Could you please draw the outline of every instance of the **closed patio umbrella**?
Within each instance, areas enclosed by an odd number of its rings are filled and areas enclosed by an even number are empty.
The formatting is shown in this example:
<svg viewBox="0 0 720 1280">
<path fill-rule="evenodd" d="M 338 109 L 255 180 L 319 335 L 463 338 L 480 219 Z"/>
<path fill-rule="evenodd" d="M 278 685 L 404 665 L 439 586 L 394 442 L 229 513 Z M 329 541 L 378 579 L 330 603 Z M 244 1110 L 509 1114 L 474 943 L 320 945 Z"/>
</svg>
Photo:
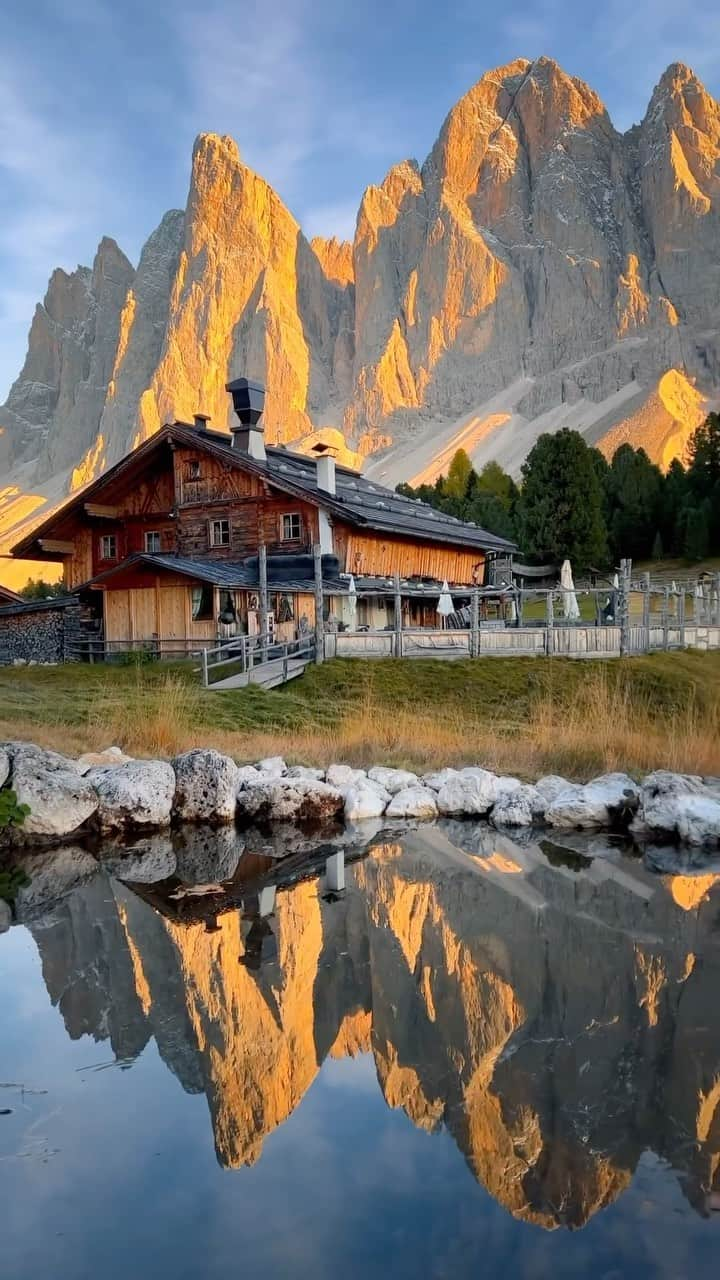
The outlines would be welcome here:
<svg viewBox="0 0 720 1280">
<path fill-rule="evenodd" d="M 353 575 L 350 574 L 348 590 L 348 602 L 349 623 L 350 629 L 354 628 L 356 620 L 357 600 L 357 593 L 355 581 Z"/>
<path fill-rule="evenodd" d="M 569 559 L 564 559 L 561 569 L 561 578 L 560 583 L 563 593 L 563 605 L 565 618 L 569 620 L 577 620 L 580 616 L 580 612 L 575 592 L 574 584 L 571 566 Z"/>
<path fill-rule="evenodd" d="M 702 585 L 699 581 L 695 588 L 694 615 L 696 623 L 704 621 L 704 594 Z"/>
<path fill-rule="evenodd" d="M 436 609 L 436 611 L 441 617 L 443 628 L 446 624 L 446 620 L 448 616 L 455 612 L 455 606 L 449 588 L 447 580 L 444 580 Z"/>
</svg>

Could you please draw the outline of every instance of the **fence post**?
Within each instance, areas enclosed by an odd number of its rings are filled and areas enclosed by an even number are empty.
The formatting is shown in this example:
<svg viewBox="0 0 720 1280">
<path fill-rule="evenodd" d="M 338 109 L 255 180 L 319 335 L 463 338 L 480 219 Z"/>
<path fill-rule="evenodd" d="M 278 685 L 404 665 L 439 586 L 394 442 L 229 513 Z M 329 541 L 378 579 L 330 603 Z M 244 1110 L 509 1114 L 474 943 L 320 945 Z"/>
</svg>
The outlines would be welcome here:
<svg viewBox="0 0 720 1280">
<path fill-rule="evenodd" d="M 684 649 L 685 645 L 685 627 L 686 605 L 685 589 L 681 586 L 678 602 L 678 623 L 680 644 Z"/>
<path fill-rule="evenodd" d="M 647 570 L 643 575 L 643 627 L 645 638 L 645 647 L 647 653 L 650 649 L 651 611 L 650 578 L 650 574 Z"/>
<path fill-rule="evenodd" d="M 268 592 L 267 567 L 267 550 L 266 545 L 263 541 L 259 546 L 258 558 L 259 562 L 259 585 L 260 607 L 260 629 L 262 637 L 262 649 L 261 660 L 265 661 L 267 657 L 267 640 L 269 625 Z"/>
<path fill-rule="evenodd" d="M 402 605 L 400 583 L 400 578 L 398 572 L 394 576 L 394 618 L 395 640 L 395 657 L 400 659 L 403 655 L 402 632 Z"/>
<path fill-rule="evenodd" d="M 470 657 L 478 657 L 480 648 L 479 641 L 479 595 L 478 588 L 474 587 L 471 598 L 471 620 Z"/>
<path fill-rule="evenodd" d="M 669 645 L 669 600 L 670 588 L 666 583 L 663 592 L 662 619 L 663 643 L 663 649 L 668 651 Z"/>
<path fill-rule="evenodd" d="M 315 661 L 319 666 L 324 660 L 324 634 L 323 601 L 322 562 L 322 550 L 320 544 L 314 544 L 313 549 L 314 574 L 315 612 Z"/>
<path fill-rule="evenodd" d="M 548 590 L 546 594 L 546 656 L 552 656 L 553 652 L 553 637 L 554 611 L 553 590 Z"/>
<path fill-rule="evenodd" d="M 203 687 L 207 688 L 209 685 L 208 664 L 207 649 L 203 648 L 201 652 L 202 682 Z"/>
<path fill-rule="evenodd" d="M 618 610 L 620 617 L 620 657 L 627 656 L 629 649 L 630 628 L 629 611 L 629 599 L 631 575 L 631 566 L 632 562 L 628 559 L 622 559 L 620 563 L 620 588 L 618 602 Z"/>
<path fill-rule="evenodd" d="M 716 625 L 720 626 L 720 573 L 715 574 L 715 621 Z"/>
</svg>

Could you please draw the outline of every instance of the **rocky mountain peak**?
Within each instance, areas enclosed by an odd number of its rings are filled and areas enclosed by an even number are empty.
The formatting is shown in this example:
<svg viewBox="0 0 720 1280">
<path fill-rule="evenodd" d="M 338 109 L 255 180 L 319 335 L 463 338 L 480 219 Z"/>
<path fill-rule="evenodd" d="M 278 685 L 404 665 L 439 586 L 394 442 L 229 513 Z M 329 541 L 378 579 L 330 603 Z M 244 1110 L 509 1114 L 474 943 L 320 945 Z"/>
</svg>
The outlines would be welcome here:
<svg viewBox="0 0 720 1280">
<path fill-rule="evenodd" d="M 392 450 L 365 465 L 382 482 L 429 477 L 459 442 L 479 465 L 493 457 L 515 472 L 540 432 L 561 424 L 579 427 L 591 443 L 621 439 L 643 444 L 664 466 L 682 449 L 706 401 L 720 389 L 718 262 L 720 239 L 720 108 L 688 67 L 676 62 L 661 76 L 641 125 L 620 136 L 595 91 L 549 58 L 518 59 L 484 74 L 450 111 L 425 162 L 402 160 L 362 197 L 353 245 L 319 236 L 310 244 L 278 194 L 244 163 L 233 138 L 205 132 L 195 140 L 187 208 L 166 215 L 143 249 L 137 272 L 113 240 L 102 240 L 92 268 L 55 272 L 33 320 L 25 364 L 0 415 L 4 455 L 41 483 L 72 467 L 80 485 L 167 420 L 203 410 L 218 428 L 229 422 L 225 380 L 240 373 L 261 378 L 268 386 L 265 422 L 268 439 L 300 443 L 315 432 L 343 428 L 351 451 Z M 667 381 L 681 389 L 668 402 Z M 690 417 L 676 407 L 694 404 Z"/>
</svg>

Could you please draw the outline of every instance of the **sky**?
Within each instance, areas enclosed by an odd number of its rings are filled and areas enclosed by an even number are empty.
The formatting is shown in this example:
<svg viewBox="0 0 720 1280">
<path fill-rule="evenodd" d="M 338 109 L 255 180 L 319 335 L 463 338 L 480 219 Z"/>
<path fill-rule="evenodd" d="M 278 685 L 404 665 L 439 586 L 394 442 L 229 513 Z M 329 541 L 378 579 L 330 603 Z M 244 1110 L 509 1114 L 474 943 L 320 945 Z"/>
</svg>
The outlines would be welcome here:
<svg viewBox="0 0 720 1280">
<path fill-rule="evenodd" d="M 570 73 L 586 80 L 601 95 L 617 128 L 625 129 L 642 117 L 654 85 L 670 61 L 688 62 L 715 97 L 720 97 L 720 7 L 715 0 L 611 0 L 590 5 L 574 0 L 360 0 L 15 0 L 3 0 L 0 52 L 0 400 L 21 368 L 32 314 L 53 268 L 90 264 L 101 236 L 109 234 L 136 263 L 143 243 L 168 209 L 185 205 L 193 139 L 202 130 L 233 135 L 245 160 L 274 186 L 308 234 L 351 236 L 362 191 L 404 157 L 425 158 L 450 107 L 485 71 L 518 57 L 552 56 Z"/>
</svg>

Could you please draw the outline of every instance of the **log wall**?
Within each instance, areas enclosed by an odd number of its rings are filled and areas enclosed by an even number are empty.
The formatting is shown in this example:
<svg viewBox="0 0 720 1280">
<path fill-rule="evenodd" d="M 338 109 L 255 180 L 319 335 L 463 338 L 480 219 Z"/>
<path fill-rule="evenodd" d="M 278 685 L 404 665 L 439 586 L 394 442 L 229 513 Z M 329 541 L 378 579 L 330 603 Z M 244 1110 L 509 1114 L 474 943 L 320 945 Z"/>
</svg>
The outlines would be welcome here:
<svg viewBox="0 0 720 1280">
<path fill-rule="evenodd" d="M 397 573 L 404 578 L 418 576 L 456 584 L 482 585 L 484 579 L 485 557 L 483 552 L 424 542 L 407 540 L 400 537 L 368 532 L 359 533 L 350 527 L 336 522 L 334 529 L 335 549 L 345 572 L 361 575 L 374 575 L 390 577 Z"/>
</svg>

